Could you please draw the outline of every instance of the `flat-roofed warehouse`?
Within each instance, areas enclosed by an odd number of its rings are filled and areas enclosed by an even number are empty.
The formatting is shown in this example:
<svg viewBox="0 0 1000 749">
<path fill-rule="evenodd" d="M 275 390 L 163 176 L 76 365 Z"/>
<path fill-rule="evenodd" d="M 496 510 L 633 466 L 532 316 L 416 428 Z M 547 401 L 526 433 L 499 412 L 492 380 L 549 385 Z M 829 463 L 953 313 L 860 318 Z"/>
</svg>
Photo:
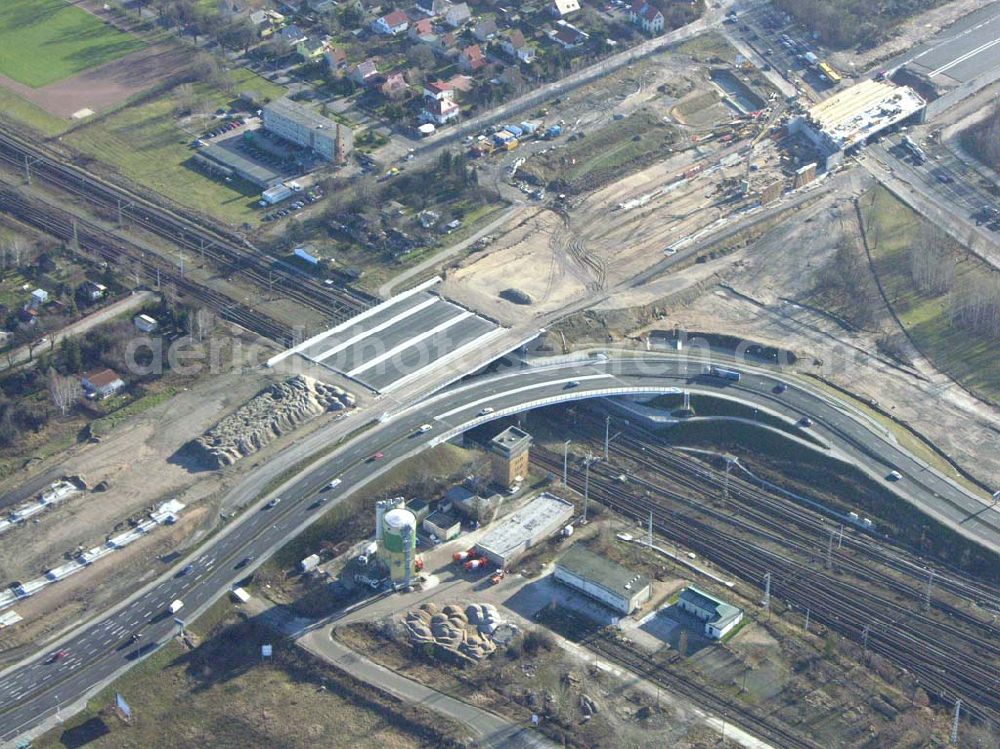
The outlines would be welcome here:
<svg viewBox="0 0 1000 749">
<path fill-rule="evenodd" d="M 475 551 L 500 568 L 506 569 L 530 548 L 545 538 L 560 530 L 573 516 L 575 509 L 573 503 L 548 493 L 544 493 L 504 519 L 498 525 L 487 532 L 475 546 Z"/>
<path fill-rule="evenodd" d="M 628 615 L 650 599 L 651 585 L 649 578 L 587 549 L 578 543 L 574 545 L 558 560 L 553 574 L 555 579 L 577 590 L 619 612 Z"/>
<path fill-rule="evenodd" d="M 265 129 L 288 141 L 310 149 L 322 158 L 342 164 L 353 149 L 353 134 L 350 128 L 333 121 L 310 109 L 283 97 L 266 105 L 262 108 L 262 122 Z"/>
<path fill-rule="evenodd" d="M 866 80 L 839 92 L 816 105 L 790 123 L 789 128 L 792 133 L 801 133 L 811 140 L 823 156 L 827 170 L 840 163 L 844 153 L 862 144 L 874 135 L 912 118 L 919 122 L 922 118 L 926 102 L 912 88 L 881 81 Z"/>
<path fill-rule="evenodd" d="M 206 160 L 221 167 L 222 173 L 228 175 L 225 170 L 263 189 L 279 184 L 283 179 L 282 174 L 265 166 L 247 158 L 235 151 L 215 144 L 206 144 L 194 157 L 195 162 L 201 165 L 201 160 Z"/>
</svg>

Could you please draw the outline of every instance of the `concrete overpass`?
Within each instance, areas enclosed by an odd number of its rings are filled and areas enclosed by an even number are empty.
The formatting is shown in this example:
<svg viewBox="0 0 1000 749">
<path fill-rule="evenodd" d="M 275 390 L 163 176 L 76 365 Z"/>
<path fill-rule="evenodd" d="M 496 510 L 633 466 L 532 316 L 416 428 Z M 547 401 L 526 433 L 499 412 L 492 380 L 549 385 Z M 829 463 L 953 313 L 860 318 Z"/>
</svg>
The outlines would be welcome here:
<svg viewBox="0 0 1000 749">
<path fill-rule="evenodd" d="M 326 509 L 358 491 L 397 464 L 476 425 L 543 405 L 591 398 L 643 393 L 669 393 L 681 390 L 727 397 L 793 423 L 807 415 L 814 421 L 808 430 L 827 447 L 817 448 L 854 463 L 879 482 L 892 470 L 900 471 L 901 481 L 886 486 L 922 511 L 996 553 L 1000 548 L 1000 513 L 990 506 L 986 493 L 978 497 L 906 451 L 880 425 L 846 403 L 764 367 L 743 367 L 740 383 L 702 376 L 703 361 L 678 355 L 610 352 L 579 359 L 562 359 L 534 366 L 518 366 L 457 383 L 416 403 L 386 413 L 374 423 L 355 422 L 355 430 L 339 448 L 260 500 L 190 555 L 113 610 L 77 627 L 41 653 L 0 672 L 0 743 L 52 725 L 57 711 L 64 716 L 83 707 L 85 699 L 169 640 L 177 629 L 171 617 L 162 615 L 168 603 L 177 597 L 185 601 L 184 616 L 194 618 L 281 546 L 312 523 Z M 58 648 L 68 650 L 67 657 L 48 665 L 44 656 Z M 343 481 L 332 493 L 323 489 L 334 476 Z M 129 643 L 133 632 L 143 632 L 142 648 Z M 284 500 L 273 509 L 262 507 L 275 494 Z M 256 560 L 242 569 L 236 565 L 248 555 Z M 424 422 L 434 425 L 425 435 L 416 431 Z M 190 563 L 193 572 L 179 577 L 177 573 Z M 315 499 L 328 494 L 331 500 L 319 506 Z M 385 456 L 377 462 L 371 459 L 377 450 Z M 788 388 L 779 393 L 776 386 L 783 381 Z"/>
</svg>

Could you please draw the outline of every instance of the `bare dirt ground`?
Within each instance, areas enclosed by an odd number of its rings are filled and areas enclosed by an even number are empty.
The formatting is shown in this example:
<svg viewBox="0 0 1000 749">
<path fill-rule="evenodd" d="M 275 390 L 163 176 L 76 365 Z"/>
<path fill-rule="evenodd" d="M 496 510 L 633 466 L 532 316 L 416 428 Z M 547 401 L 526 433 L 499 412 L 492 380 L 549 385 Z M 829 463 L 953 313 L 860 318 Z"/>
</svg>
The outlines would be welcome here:
<svg viewBox="0 0 1000 749">
<path fill-rule="evenodd" d="M 270 384 L 289 375 L 256 368 L 243 369 L 237 361 L 228 371 L 204 377 L 166 402 L 123 423 L 98 444 L 84 443 L 33 467 L 31 473 L 9 478 L 0 488 L 8 492 L 37 479 L 46 483 L 55 475 L 80 475 L 92 487 L 99 482 L 109 482 L 106 492 L 86 491 L 41 516 L 39 523 L 20 526 L 6 533 L 0 548 L 0 585 L 32 579 L 60 564 L 80 545 L 88 548 L 102 543 L 115 529 L 124 530 L 127 518 L 143 516 L 152 506 L 175 498 L 186 505 L 176 525 L 159 527 L 147 537 L 96 562 L 91 568 L 50 586 L 15 607 L 25 622 L 4 631 L 0 652 L 51 634 L 86 612 L 95 611 L 161 570 L 155 561 L 159 555 L 182 549 L 217 524 L 222 494 L 244 475 L 296 440 L 330 423 L 336 414 L 320 415 L 304 426 L 277 439 L 255 455 L 223 470 L 207 470 L 202 466 L 191 466 L 182 448 Z"/>
<path fill-rule="evenodd" d="M 55 115 L 67 118 L 79 110 L 88 109 L 98 113 L 111 109 L 135 95 L 181 71 L 190 63 L 190 53 L 173 45 L 154 44 L 123 57 L 41 88 L 34 88 L 0 75 L 0 85 Z"/>
<path fill-rule="evenodd" d="M 864 398 L 872 400 L 936 444 L 973 475 L 990 484 L 1000 472 L 1000 455 L 995 449 L 1000 420 L 997 410 L 975 399 L 912 350 L 906 350 L 913 366 L 905 367 L 877 350 L 880 337 L 898 330 L 887 308 L 879 303 L 874 321 L 863 329 L 848 329 L 832 316 L 798 303 L 815 289 L 819 275 L 832 263 L 837 247 L 861 242 L 851 198 L 869 184 L 859 171 L 853 188 L 830 194 L 800 214 L 794 221 L 782 222 L 752 245 L 709 263 L 695 265 L 612 296 L 599 307 L 599 311 L 622 310 L 653 304 L 668 311 L 665 319 L 633 328 L 631 335 L 652 328 L 674 328 L 728 334 L 790 349 L 802 356 L 795 369 L 822 376 Z"/>
<path fill-rule="evenodd" d="M 982 7 L 985 3 L 981 0 L 952 0 L 952 1 L 914 17 L 899 26 L 894 37 L 876 48 L 860 53 L 848 51 L 830 53 L 830 62 L 839 70 L 851 70 L 853 65 L 860 71 L 913 47 L 954 23 L 966 15 Z"/>
<path fill-rule="evenodd" d="M 663 259 L 663 249 L 722 218 L 724 209 L 715 205 L 714 183 L 704 176 L 670 191 L 662 189 L 698 158 L 694 151 L 676 155 L 580 198 L 568 207 L 566 213 L 549 210 L 511 228 L 499 230 L 489 252 L 473 255 L 445 279 L 444 295 L 480 309 L 510 324 L 524 321 L 526 315 L 538 319 L 588 295 L 598 295 L 630 279 Z M 499 298 L 500 292 L 514 287 L 530 295 L 533 303 L 528 307 Z M 619 203 L 651 196 L 647 204 L 627 210 L 618 209 Z M 740 165 L 719 172 L 724 176 L 738 176 L 744 168 Z M 705 159 L 709 165 L 731 149 L 723 149 Z M 764 155 L 755 160 L 764 163 Z"/>
</svg>

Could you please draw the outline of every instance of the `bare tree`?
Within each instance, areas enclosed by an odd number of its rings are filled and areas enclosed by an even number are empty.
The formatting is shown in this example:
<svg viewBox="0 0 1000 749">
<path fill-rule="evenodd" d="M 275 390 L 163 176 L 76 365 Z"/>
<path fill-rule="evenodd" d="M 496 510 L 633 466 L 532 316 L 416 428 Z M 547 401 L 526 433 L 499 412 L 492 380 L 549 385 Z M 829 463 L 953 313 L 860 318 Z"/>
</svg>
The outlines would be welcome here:
<svg viewBox="0 0 1000 749">
<path fill-rule="evenodd" d="M 971 280 L 952 290 L 950 297 L 949 311 L 953 323 L 986 338 L 1000 339 L 1000 281 L 996 278 L 985 278 L 979 277 Z"/>
<path fill-rule="evenodd" d="M 911 276 L 918 289 L 924 293 L 942 294 L 950 290 L 954 284 L 956 257 L 942 245 L 948 240 L 935 227 L 925 224 L 920 229 L 918 234 L 910 248 L 909 253 Z"/>
<path fill-rule="evenodd" d="M 64 417 L 74 403 L 79 399 L 82 389 L 79 381 L 74 377 L 60 375 L 51 367 L 48 372 L 49 390 L 54 404 Z"/>
</svg>

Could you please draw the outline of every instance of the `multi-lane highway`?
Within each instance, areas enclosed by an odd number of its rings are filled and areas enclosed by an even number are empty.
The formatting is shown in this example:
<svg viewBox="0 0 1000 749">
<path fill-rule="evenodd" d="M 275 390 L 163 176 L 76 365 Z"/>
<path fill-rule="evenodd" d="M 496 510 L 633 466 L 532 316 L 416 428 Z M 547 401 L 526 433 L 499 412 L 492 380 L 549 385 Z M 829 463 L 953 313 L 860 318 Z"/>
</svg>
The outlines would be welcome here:
<svg viewBox="0 0 1000 749">
<path fill-rule="evenodd" d="M 385 418 L 362 432 L 282 491 L 278 505 L 251 509 L 153 583 L 111 613 L 81 627 L 37 657 L 0 672 L 0 741 L 7 741 L 38 726 L 130 666 L 175 634 L 180 627 L 166 609 L 177 598 L 185 603 L 177 618 L 192 618 L 281 545 L 343 497 L 358 490 L 390 466 L 476 424 L 541 405 L 575 399 L 642 392 L 667 392 L 681 388 L 733 398 L 796 422 L 806 414 L 813 420 L 809 430 L 841 456 L 852 460 L 879 480 L 895 469 L 903 478 L 890 486 L 926 512 L 990 548 L 1000 550 L 1000 513 L 987 507 L 984 497 L 975 497 L 899 448 L 878 424 L 829 396 L 789 381 L 787 389 L 779 393 L 779 376 L 772 370 L 744 367 L 741 382 L 728 382 L 702 375 L 703 364 L 676 355 L 614 354 L 540 367 L 518 367 L 464 381 Z M 62 649 L 66 656 L 49 663 L 47 656 Z M 333 491 L 324 488 L 336 476 L 342 481 Z M 425 422 L 434 427 L 423 435 L 417 430 Z"/>
</svg>

